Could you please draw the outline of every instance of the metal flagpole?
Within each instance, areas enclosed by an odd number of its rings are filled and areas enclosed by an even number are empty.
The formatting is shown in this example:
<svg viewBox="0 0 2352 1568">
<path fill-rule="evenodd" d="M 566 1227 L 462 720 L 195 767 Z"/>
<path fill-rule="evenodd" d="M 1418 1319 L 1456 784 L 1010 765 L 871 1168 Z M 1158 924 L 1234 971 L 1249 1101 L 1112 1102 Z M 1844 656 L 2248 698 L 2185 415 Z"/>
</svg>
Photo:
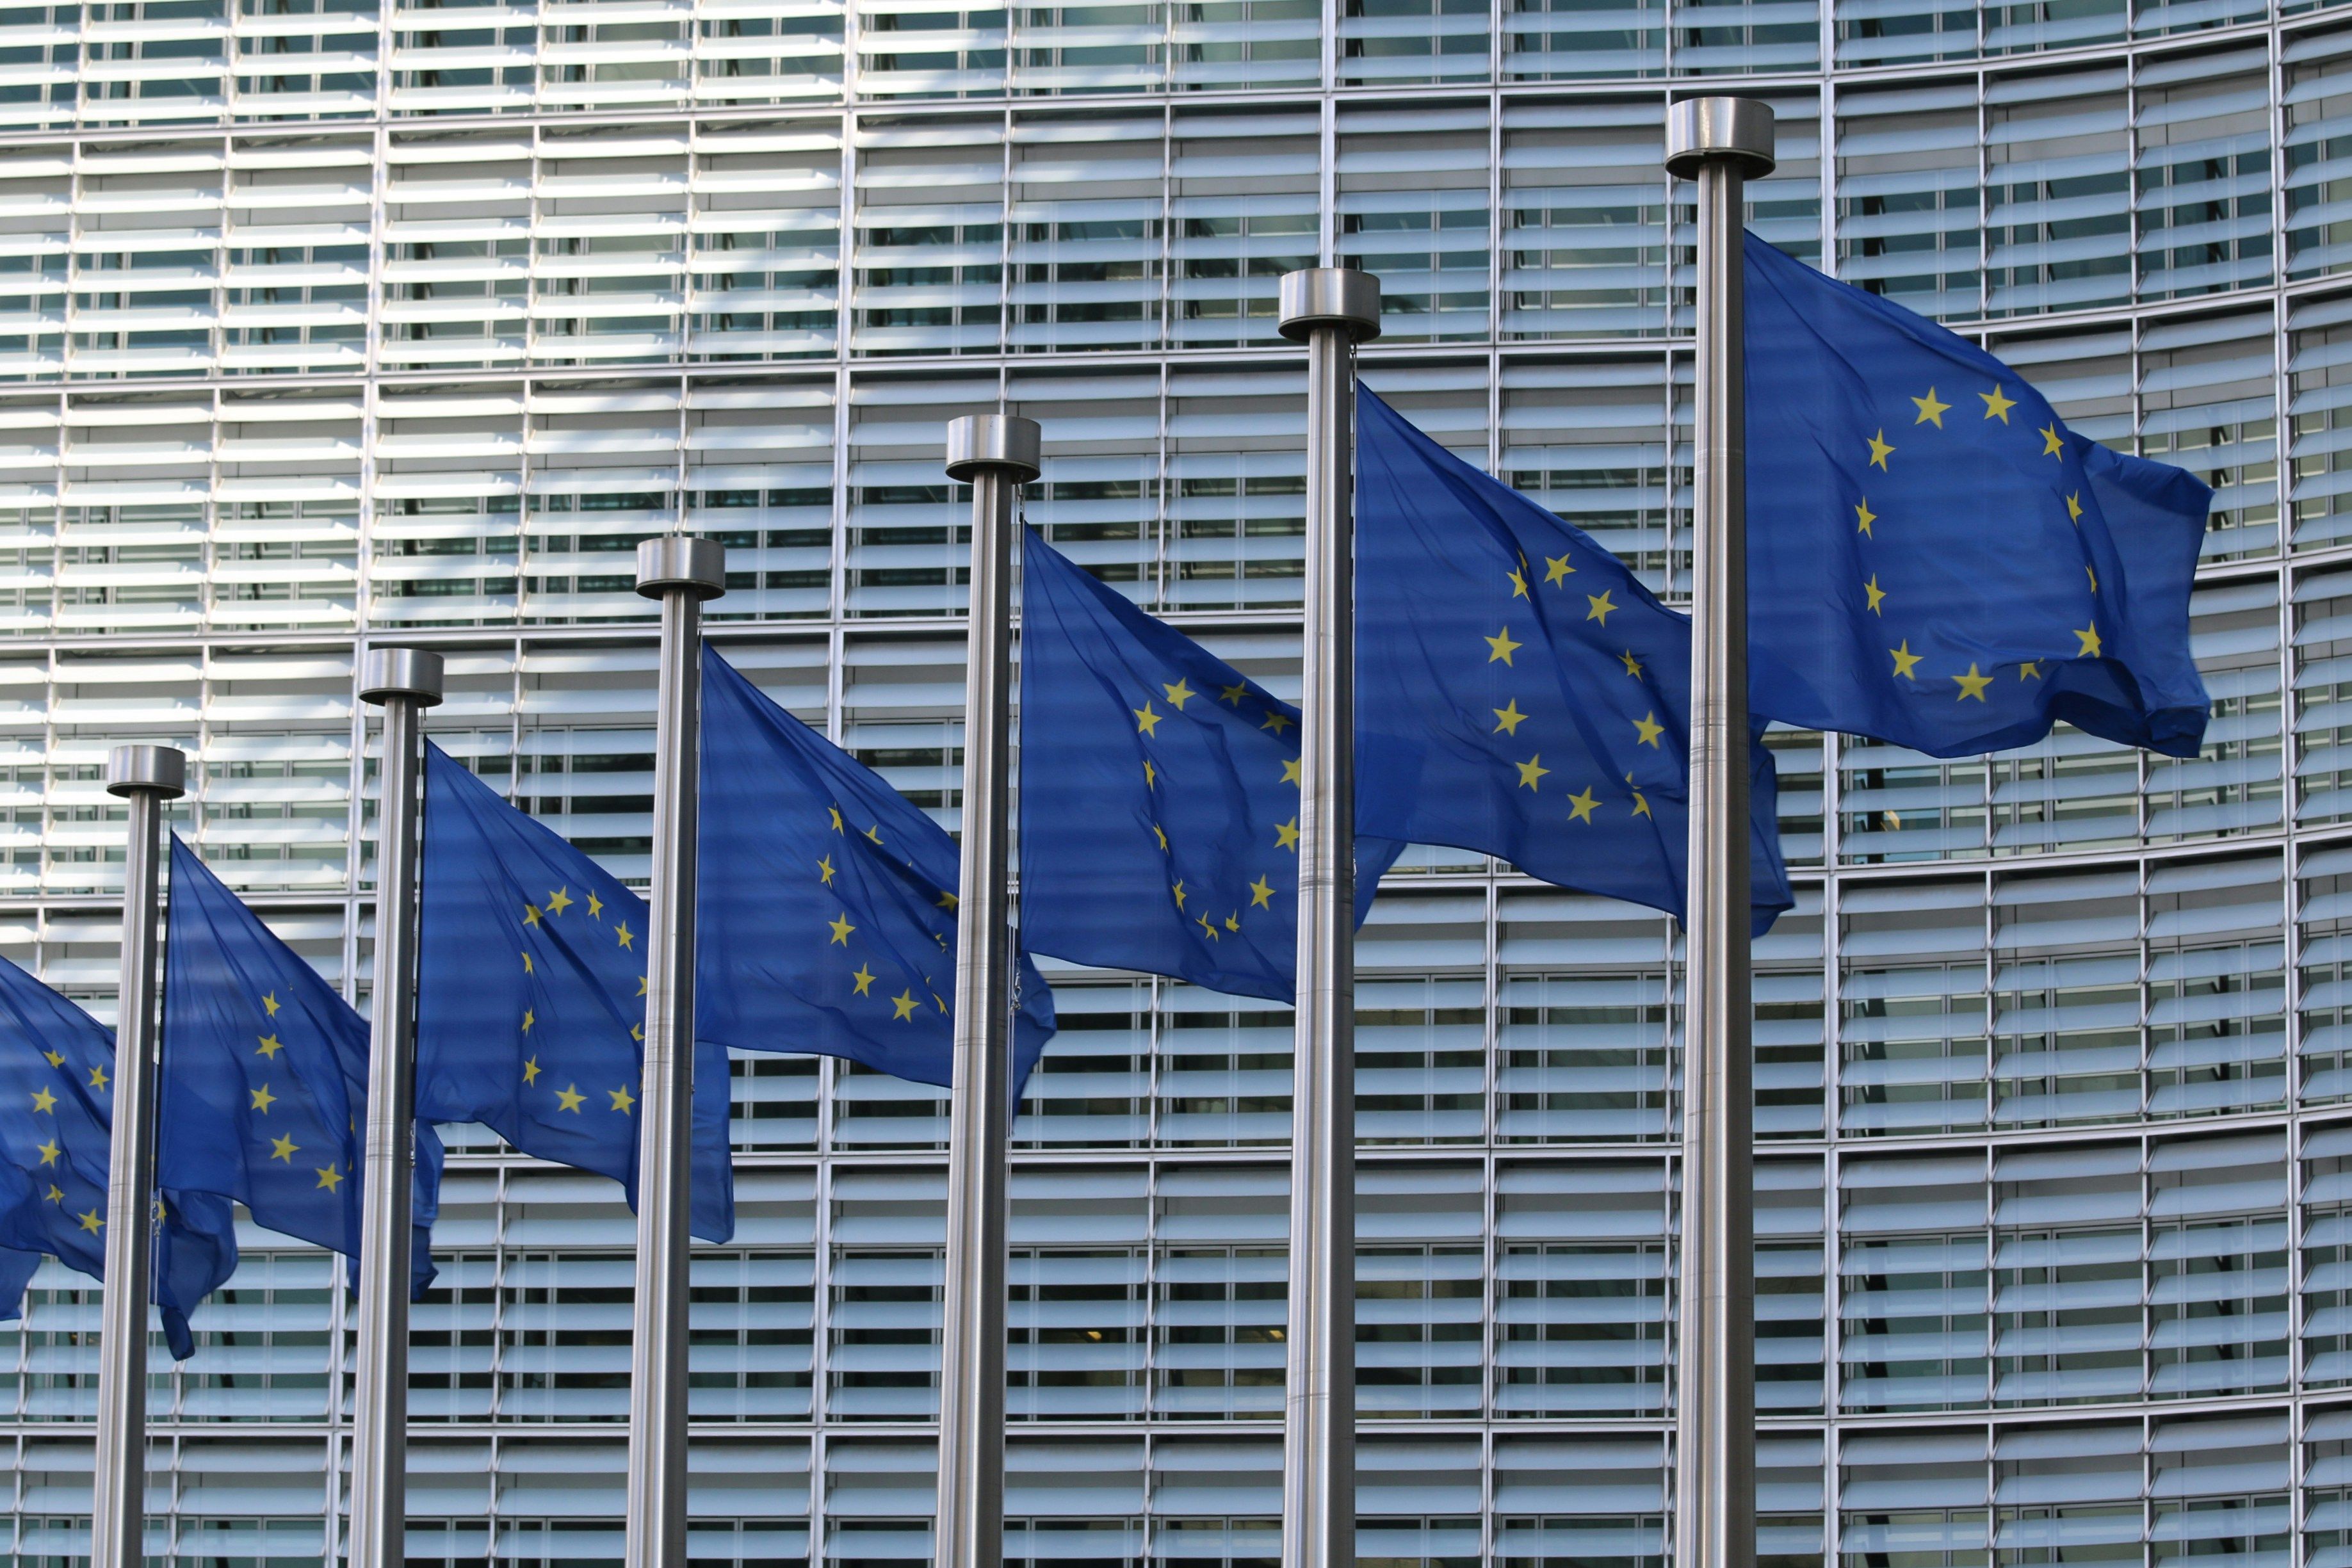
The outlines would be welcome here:
<svg viewBox="0 0 2352 1568">
<path fill-rule="evenodd" d="M 163 805 L 185 793 L 186 757 L 179 748 L 128 744 L 112 749 L 107 764 L 106 789 L 128 801 L 119 1013 L 117 1029 L 100 1339 L 101 1355 L 90 1568 L 140 1568 L 143 1556 L 145 1415 L 155 1161 L 158 954 Z"/>
<path fill-rule="evenodd" d="M 400 1568 L 404 1560 L 405 1463 L 412 1236 L 419 867 L 418 821 L 423 776 L 422 712 L 443 700 L 443 660 L 438 653 L 415 649 L 379 648 L 368 651 L 362 663 L 360 696 L 384 709 L 377 870 L 376 933 L 364 1181 L 354 1427 L 348 1551 L 350 1568 Z"/>
<path fill-rule="evenodd" d="M 1280 331 L 1308 345 L 1305 627 L 1298 903 L 1282 1562 L 1286 1568 L 1354 1568 L 1355 1288 L 1353 987 L 1353 441 L 1354 346 L 1380 332 L 1381 294 L 1377 277 L 1350 268 L 1322 267 L 1287 273 L 1280 282 Z"/>
<path fill-rule="evenodd" d="M 1773 169 L 1774 119 L 1765 104 L 1710 97 L 1673 104 L 1667 122 L 1667 171 L 1697 181 L 1694 637 L 1685 1038 L 1675 1549 L 1679 1568 L 1753 1568 L 1755 1558 L 1751 1005 L 1742 249 L 1743 182 Z"/>
<path fill-rule="evenodd" d="M 1008 891 L 1011 591 L 1017 489 L 1040 473 L 1041 435 L 1037 422 L 1017 416 L 987 414 L 961 417 L 948 425 L 945 472 L 973 487 L 959 915 L 953 1023 L 951 1113 L 935 1563 L 941 1568 L 999 1568 L 1003 1552 L 1007 1168 L 1012 1084 L 1010 1038 L 1012 958 Z"/>
<path fill-rule="evenodd" d="M 625 1568 L 685 1568 L 687 1513 L 687 1385 L 694 1006 L 701 604 L 725 591 L 725 549 L 710 539 L 667 535 L 638 546 L 636 591 L 663 606 L 657 675 L 657 721 L 638 1185 L 637 1277 L 633 1318 Z"/>
</svg>

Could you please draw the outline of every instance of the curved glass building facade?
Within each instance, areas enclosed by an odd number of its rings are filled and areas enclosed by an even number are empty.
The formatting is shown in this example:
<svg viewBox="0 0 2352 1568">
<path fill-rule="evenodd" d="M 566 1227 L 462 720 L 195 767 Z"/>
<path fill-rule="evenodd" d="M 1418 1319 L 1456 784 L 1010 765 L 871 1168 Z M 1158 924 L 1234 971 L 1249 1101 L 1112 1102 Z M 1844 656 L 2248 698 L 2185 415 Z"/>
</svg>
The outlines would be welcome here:
<svg viewBox="0 0 2352 1568">
<path fill-rule="evenodd" d="M 1027 511 L 1067 551 L 1277 689 L 1295 692 L 1303 500 L 1303 361 L 1273 330 L 1276 276 L 1328 258 L 1380 272 L 1389 311 L 1366 375 L 1423 428 L 1598 535 L 1671 597 L 1688 590 L 1688 205 L 1659 167 L 1669 98 L 1736 89 L 1778 110 L 1781 165 L 1751 189 L 1754 225 L 1780 246 L 1984 340 L 2094 437 L 2195 469 L 2218 489 L 2195 622 L 2216 716 L 2198 759 L 2147 758 L 2064 731 L 2024 752 L 1951 763 L 1809 733 L 1774 736 L 1798 904 L 1757 952 L 1762 1509 L 1768 1568 L 2021 1568 L 2049 1563 L 2352 1568 L 2352 5 L 2108 0 L 1164 0 L 991 8 L 976 0 L 646 0 L 401 5 L 376 0 L 0 0 L 0 952 L 110 1010 L 121 821 L 98 775 L 111 743 L 168 740 L 199 760 L 178 829 L 355 999 L 368 986 L 371 811 L 352 653 L 370 636 L 431 643 L 450 660 L 435 738 L 625 874 L 642 874 L 650 822 L 653 629 L 630 585 L 634 541 L 680 522 L 731 547 L 712 631 L 740 667 L 941 813 L 959 800 L 962 506 L 939 468 L 943 422 L 999 402 L 1044 423 L 1048 460 Z M 1376 1563 L 1664 1568 L 1670 1486 L 1677 952 L 1666 921 L 1423 850 L 1393 873 L 1360 944 L 1362 1555 Z M 1138 977 L 1059 971 L 1062 1025 L 1015 1133 L 1010 1558 L 1024 1563 L 1261 1564 L 1276 1553 L 1290 1033 L 1285 1011 Z M 694 1264 L 694 1557 L 755 1567 L 919 1562 L 929 1552 L 946 1107 L 934 1092 L 804 1056 L 737 1061 L 740 1236 Z M 572 1568 L 619 1560 L 632 1230 L 612 1184 L 519 1161 L 459 1131 L 439 1231 L 443 1285 L 416 1315 L 412 1561 Z M 151 1554 L 223 1568 L 302 1568 L 337 1553 L 350 1310 L 323 1255 L 254 1232 L 241 1274 L 197 1320 L 198 1356 L 158 1374 Z M 0 1343 L 0 1553 L 46 1568 L 87 1555 L 95 1296 L 52 1265 Z"/>
</svg>

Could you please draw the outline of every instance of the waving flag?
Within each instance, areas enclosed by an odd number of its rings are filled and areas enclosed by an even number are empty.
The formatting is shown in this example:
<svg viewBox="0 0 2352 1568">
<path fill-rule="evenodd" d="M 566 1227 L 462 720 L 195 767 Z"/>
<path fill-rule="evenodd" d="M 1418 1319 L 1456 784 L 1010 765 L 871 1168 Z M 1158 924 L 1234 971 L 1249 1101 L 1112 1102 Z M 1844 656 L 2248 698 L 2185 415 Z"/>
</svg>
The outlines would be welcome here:
<svg viewBox="0 0 2352 1568">
<path fill-rule="evenodd" d="M 646 904 L 551 830 L 516 809 L 438 747 L 427 746 L 420 906 L 418 1117 L 439 1122 L 481 1121 L 522 1153 L 615 1178 L 635 1205 L 645 1009 Z M 728 1059 L 723 1046 L 697 1044 L 690 1228 L 697 1237 L 724 1242 L 734 1231 Z"/>
<path fill-rule="evenodd" d="M 903 1080 L 950 1085 L 958 850 L 950 836 L 871 770 L 774 704 L 709 647 L 704 655 L 697 1004 L 699 1038 L 738 1049 L 811 1052 L 848 1058 Z M 1016 1092 L 1054 1030 L 1051 993 L 1025 956 L 1015 967 L 1014 1075 Z"/>
<path fill-rule="evenodd" d="M 1025 531 L 1022 635 L 1021 827 L 1022 938 L 1027 947 L 1076 963 L 1168 975 L 1218 991 L 1290 1002 L 1296 993 L 1298 812 L 1301 784 L 1298 713 L 1173 628 L 1154 619 L 1066 559 L 1033 529 Z M 1360 923 L 1400 842 L 1358 839 L 1357 907 Z"/>
<path fill-rule="evenodd" d="M 1360 386 L 1358 464 L 1358 824 L 1360 831 L 1496 854 L 1544 881 L 1684 915 L 1687 873 L 1690 621 L 1659 603 L 1609 551 L 1538 505 L 1454 457 Z M 1779 846 L 1771 755 L 1759 742 L 1751 747 L 1752 926 L 1759 935 L 1793 900 Z"/>
<path fill-rule="evenodd" d="M 1942 758 L 2029 745 L 2061 719 L 2108 739 L 2184 758 L 2199 752 L 2210 706 L 2189 648 L 2189 598 L 2212 493 L 2186 472 L 2113 452 L 2066 429 L 2045 400 L 2006 365 L 1953 333 L 1873 294 L 1825 277 L 1748 234 L 1744 249 L 1751 703 L 1758 714 L 1801 727 L 1860 734 Z"/>
<path fill-rule="evenodd" d="M 244 1203 L 257 1224 L 358 1259 L 369 1024 L 311 967 L 278 937 L 175 835 L 173 841 L 158 1104 L 158 1180 L 167 1215 L 188 1218 L 194 1237 L 167 1225 L 158 1256 L 158 1300 L 178 1355 L 195 1303 L 233 1272 L 238 1251 L 226 1218 L 230 1198 Z M 428 1236 L 436 1207 L 442 1149 L 422 1121 L 417 1133 L 414 1291 L 421 1291 L 434 1277 Z"/>
</svg>

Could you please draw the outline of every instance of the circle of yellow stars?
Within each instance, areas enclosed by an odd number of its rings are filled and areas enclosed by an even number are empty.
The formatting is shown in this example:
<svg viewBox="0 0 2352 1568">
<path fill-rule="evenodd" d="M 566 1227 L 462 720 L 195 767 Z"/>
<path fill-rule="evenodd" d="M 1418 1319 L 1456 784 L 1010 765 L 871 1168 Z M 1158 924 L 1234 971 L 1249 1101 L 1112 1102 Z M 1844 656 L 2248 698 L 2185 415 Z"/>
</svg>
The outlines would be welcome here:
<svg viewBox="0 0 2352 1568">
<path fill-rule="evenodd" d="M 1985 702 L 1998 673 L 1987 673 L 1972 660 L 1966 672 L 1947 676 L 1955 684 L 1954 700 Z M 1953 413 L 1957 405 L 1941 398 L 1931 385 L 1924 396 L 1910 396 L 1916 413 L 1912 425 L 1946 430 L 1945 416 Z M 1998 382 L 1990 391 L 1973 392 L 1982 404 L 1982 420 L 2011 424 L 2011 413 L 2021 405 Z M 1912 652 L 1906 635 L 1888 649 L 1894 678 L 1917 683 L 1924 654 Z M 1883 425 L 1870 437 L 1864 477 L 1872 468 L 1891 474 L 1889 460 L 1899 449 L 1886 439 Z M 2101 657 L 2104 643 L 2094 613 L 2088 626 L 2072 631 L 2079 644 L 2074 653 L 2052 658 Z M 2063 461 L 2066 440 L 2054 416 L 2049 424 L 2034 429 L 2041 441 L 2040 455 Z M 1889 596 L 1874 571 L 1862 585 L 1867 612 L 1883 619 Z M 1854 506 L 1857 533 L 1875 540 L 1874 524 L 1881 519 L 1864 495 Z M 2020 681 L 2042 679 L 2043 660 L 2032 660 L 2018 664 Z M 2064 497 L 2070 521 L 2079 524 L 2083 512 L 2079 490 Z M 2099 591 L 2095 570 L 2086 567 L 2092 593 Z"/>
<path fill-rule="evenodd" d="M 887 1005 L 891 1009 L 890 1022 L 911 1022 L 919 1016 L 922 998 L 917 996 L 914 982 L 907 983 L 898 994 L 877 993 L 872 988 L 881 977 L 872 970 L 870 959 L 861 955 L 858 968 L 850 974 L 854 998 L 869 998 Z M 845 908 L 824 925 L 829 934 L 824 946 L 851 948 L 850 936 L 859 930 Z M 841 871 L 829 852 L 817 861 L 816 871 L 821 887 L 831 888 Z M 839 806 L 828 806 L 829 826 L 845 840 L 844 862 L 856 847 L 848 843 L 849 835 Z M 949 1015 L 950 1008 L 926 974 L 918 979 L 940 1016 Z M 960 902 L 954 894 L 941 890 L 936 894 L 935 906 L 952 913 Z M 885 842 L 877 821 L 858 835 L 878 848 Z M 935 932 L 932 936 L 944 952 L 947 937 Z"/>
<path fill-rule="evenodd" d="M 1595 824 L 1595 813 L 1604 803 L 1592 781 L 1586 781 L 1579 791 L 1566 796 L 1570 821 Z M 1515 654 L 1528 644 L 1512 637 L 1507 622 L 1494 636 L 1482 637 L 1488 648 L 1487 664 L 1500 664 L 1516 671 Z M 1542 780 L 1552 776 L 1555 770 L 1543 765 L 1540 750 L 1523 760 L 1508 759 L 1517 771 L 1518 787 L 1542 794 Z M 1546 558 L 1541 578 L 1542 585 L 1574 593 L 1566 580 L 1578 570 L 1570 553 Z M 1488 733 L 1516 738 L 1518 727 L 1529 717 L 1512 695 L 1504 707 L 1491 709 L 1496 722 Z M 1606 630 L 1609 616 L 1623 608 L 1614 602 L 1612 590 L 1605 588 L 1599 594 L 1582 593 L 1588 606 L 1583 619 Z M 1652 709 L 1633 722 L 1636 744 L 1661 748 L 1664 727 Z M 1513 599 L 1532 598 L 1530 588 L 1531 564 L 1524 557 L 1506 573 Z M 1630 648 L 1617 655 L 1630 678 L 1640 679 L 1644 668 Z M 1631 789 L 1632 816 L 1652 816 L 1649 801 L 1640 789 Z M 1633 778 L 1629 771 L 1624 781 L 1631 787 Z"/>
<path fill-rule="evenodd" d="M 540 904 L 525 903 L 522 925 L 545 929 L 547 921 L 562 922 L 574 907 L 584 908 L 586 919 L 601 926 L 606 903 L 593 888 L 574 898 L 567 885 L 551 890 Z M 591 1094 L 602 1092 L 609 1102 L 605 1109 L 625 1115 L 631 1114 L 637 1100 L 627 1082 L 615 1088 L 581 1092 L 575 1080 L 561 1089 L 551 1089 L 557 1112 L 580 1115 Z M 617 950 L 635 954 L 638 936 L 623 916 L 607 928 Z M 536 1052 L 526 1058 L 520 1070 L 523 1087 L 536 1089 L 545 1071 Z M 534 1009 L 526 1008 L 520 1024 L 520 1036 L 527 1041 L 538 1022 Z M 536 974 L 533 955 L 526 948 L 520 953 L 525 974 Z M 629 1028 L 632 1040 L 642 1042 L 644 1025 L 635 1022 Z M 646 995 L 647 976 L 637 976 L 637 996 Z"/>
<path fill-rule="evenodd" d="M 1190 908 L 1202 895 L 1180 878 L 1170 881 L 1171 896 L 1179 914 L 1200 929 L 1204 941 L 1214 943 L 1241 931 L 1244 915 L 1256 909 L 1272 909 L 1276 889 L 1263 871 L 1246 885 L 1251 900 L 1247 906 L 1233 906 L 1220 918 L 1210 907 Z M 1246 720 L 1245 701 L 1259 709 L 1258 728 L 1284 740 L 1297 722 L 1269 697 L 1242 679 L 1229 685 L 1220 682 L 1217 702 Z M 1143 707 L 1131 709 L 1140 741 L 1156 740 L 1158 726 L 1171 716 L 1158 710 L 1159 698 L 1148 696 Z M 1187 704 L 1204 695 L 1191 688 L 1188 677 L 1181 674 L 1175 683 L 1160 683 L 1160 692 L 1175 715 L 1187 716 Z M 1274 826 L 1275 850 L 1298 854 L 1299 817 L 1296 811 L 1286 821 Z M 1142 763 L 1147 792 L 1154 798 L 1168 776 L 1149 755 Z M 1295 786 L 1303 785 L 1303 760 L 1296 757 L 1280 759 L 1280 781 Z M 1162 856 L 1172 859 L 1172 847 L 1163 827 L 1155 821 L 1150 828 Z"/>
</svg>

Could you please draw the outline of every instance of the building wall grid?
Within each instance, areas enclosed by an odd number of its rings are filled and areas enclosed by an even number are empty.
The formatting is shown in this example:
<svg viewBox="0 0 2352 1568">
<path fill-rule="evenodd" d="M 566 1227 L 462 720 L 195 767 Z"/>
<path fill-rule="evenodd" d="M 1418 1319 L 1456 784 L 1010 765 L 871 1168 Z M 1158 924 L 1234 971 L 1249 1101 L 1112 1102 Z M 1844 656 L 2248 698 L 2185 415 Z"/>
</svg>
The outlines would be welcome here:
<svg viewBox="0 0 2352 1568">
<path fill-rule="evenodd" d="M 1300 361 L 1274 333 L 1276 277 L 1323 259 L 1377 269 L 1389 308 L 1366 377 L 1436 437 L 1593 531 L 1670 600 L 1688 591 L 1690 206 L 1660 172 L 1664 104 L 1695 89 L 1755 93 L 1780 114 L 1781 167 L 1751 188 L 1751 223 L 1788 251 L 1949 322 L 2025 371 L 2085 434 L 2193 468 L 2218 489 L 2194 622 L 2217 716 L 2197 759 L 2145 758 L 2069 732 L 2001 758 L 1943 761 L 1832 736 L 1774 734 L 1798 906 L 1759 947 L 1760 1499 L 1770 1568 L 2021 1568 L 2052 1562 L 2352 1568 L 2352 7 L 2305 4 L 1786 0 L 1592 9 L 1559 0 L 1236 0 L 990 10 L 950 0 L 658 0 L 402 7 L 350 0 L 90 0 L 0 9 L 0 951 L 111 1016 L 121 817 L 98 779 L 112 743 L 169 740 L 199 758 L 174 826 L 355 1000 L 370 980 L 370 741 L 352 669 L 366 639 L 429 643 L 450 658 L 434 737 L 625 875 L 643 876 L 650 826 L 652 624 L 629 586 L 635 540 L 681 525 L 731 547 L 712 632 L 755 680 L 950 822 L 960 787 L 963 496 L 938 470 L 943 421 L 999 403 L 1043 422 L 1048 457 L 1026 511 L 1064 549 L 1279 692 L 1296 695 L 1304 463 Z M 1425 848 L 1393 873 L 1360 943 L 1362 1553 L 1383 1563 L 1663 1568 L 1669 1507 L 1678 946 L 1665 921 Z M 1008 1557 L 1025 1563 L 1262 1563 L 1276 1556 L 1290 1038 L 1283 1009 L 1060 967 L 1063 1024 L 1016 1128 Z M 782 1054 L 735 1062 L 740 1233 L 695 1263 L 693 1556 L 754 1568 L 927 1558 L 947 1107 L 933 1090 Z M 618 1561 L 631 1228 L 610 1184 L 519 1160 L 460 1129 L 437 1238 L 443 1283 L 416 1316 L 412 1558 L 455 1565 Z M 323 1256 L 253 1230 L 240 1275 L 197 1319 L 198 1356 L 157 1375 L 152 1555 L 300 1567 L 338 1552 L 352 1321 Z M 29 1568 L 86 1559 L 95 1293 L 52 1264 L 0 1341 L 0 1553 Z"/>
</svg>

